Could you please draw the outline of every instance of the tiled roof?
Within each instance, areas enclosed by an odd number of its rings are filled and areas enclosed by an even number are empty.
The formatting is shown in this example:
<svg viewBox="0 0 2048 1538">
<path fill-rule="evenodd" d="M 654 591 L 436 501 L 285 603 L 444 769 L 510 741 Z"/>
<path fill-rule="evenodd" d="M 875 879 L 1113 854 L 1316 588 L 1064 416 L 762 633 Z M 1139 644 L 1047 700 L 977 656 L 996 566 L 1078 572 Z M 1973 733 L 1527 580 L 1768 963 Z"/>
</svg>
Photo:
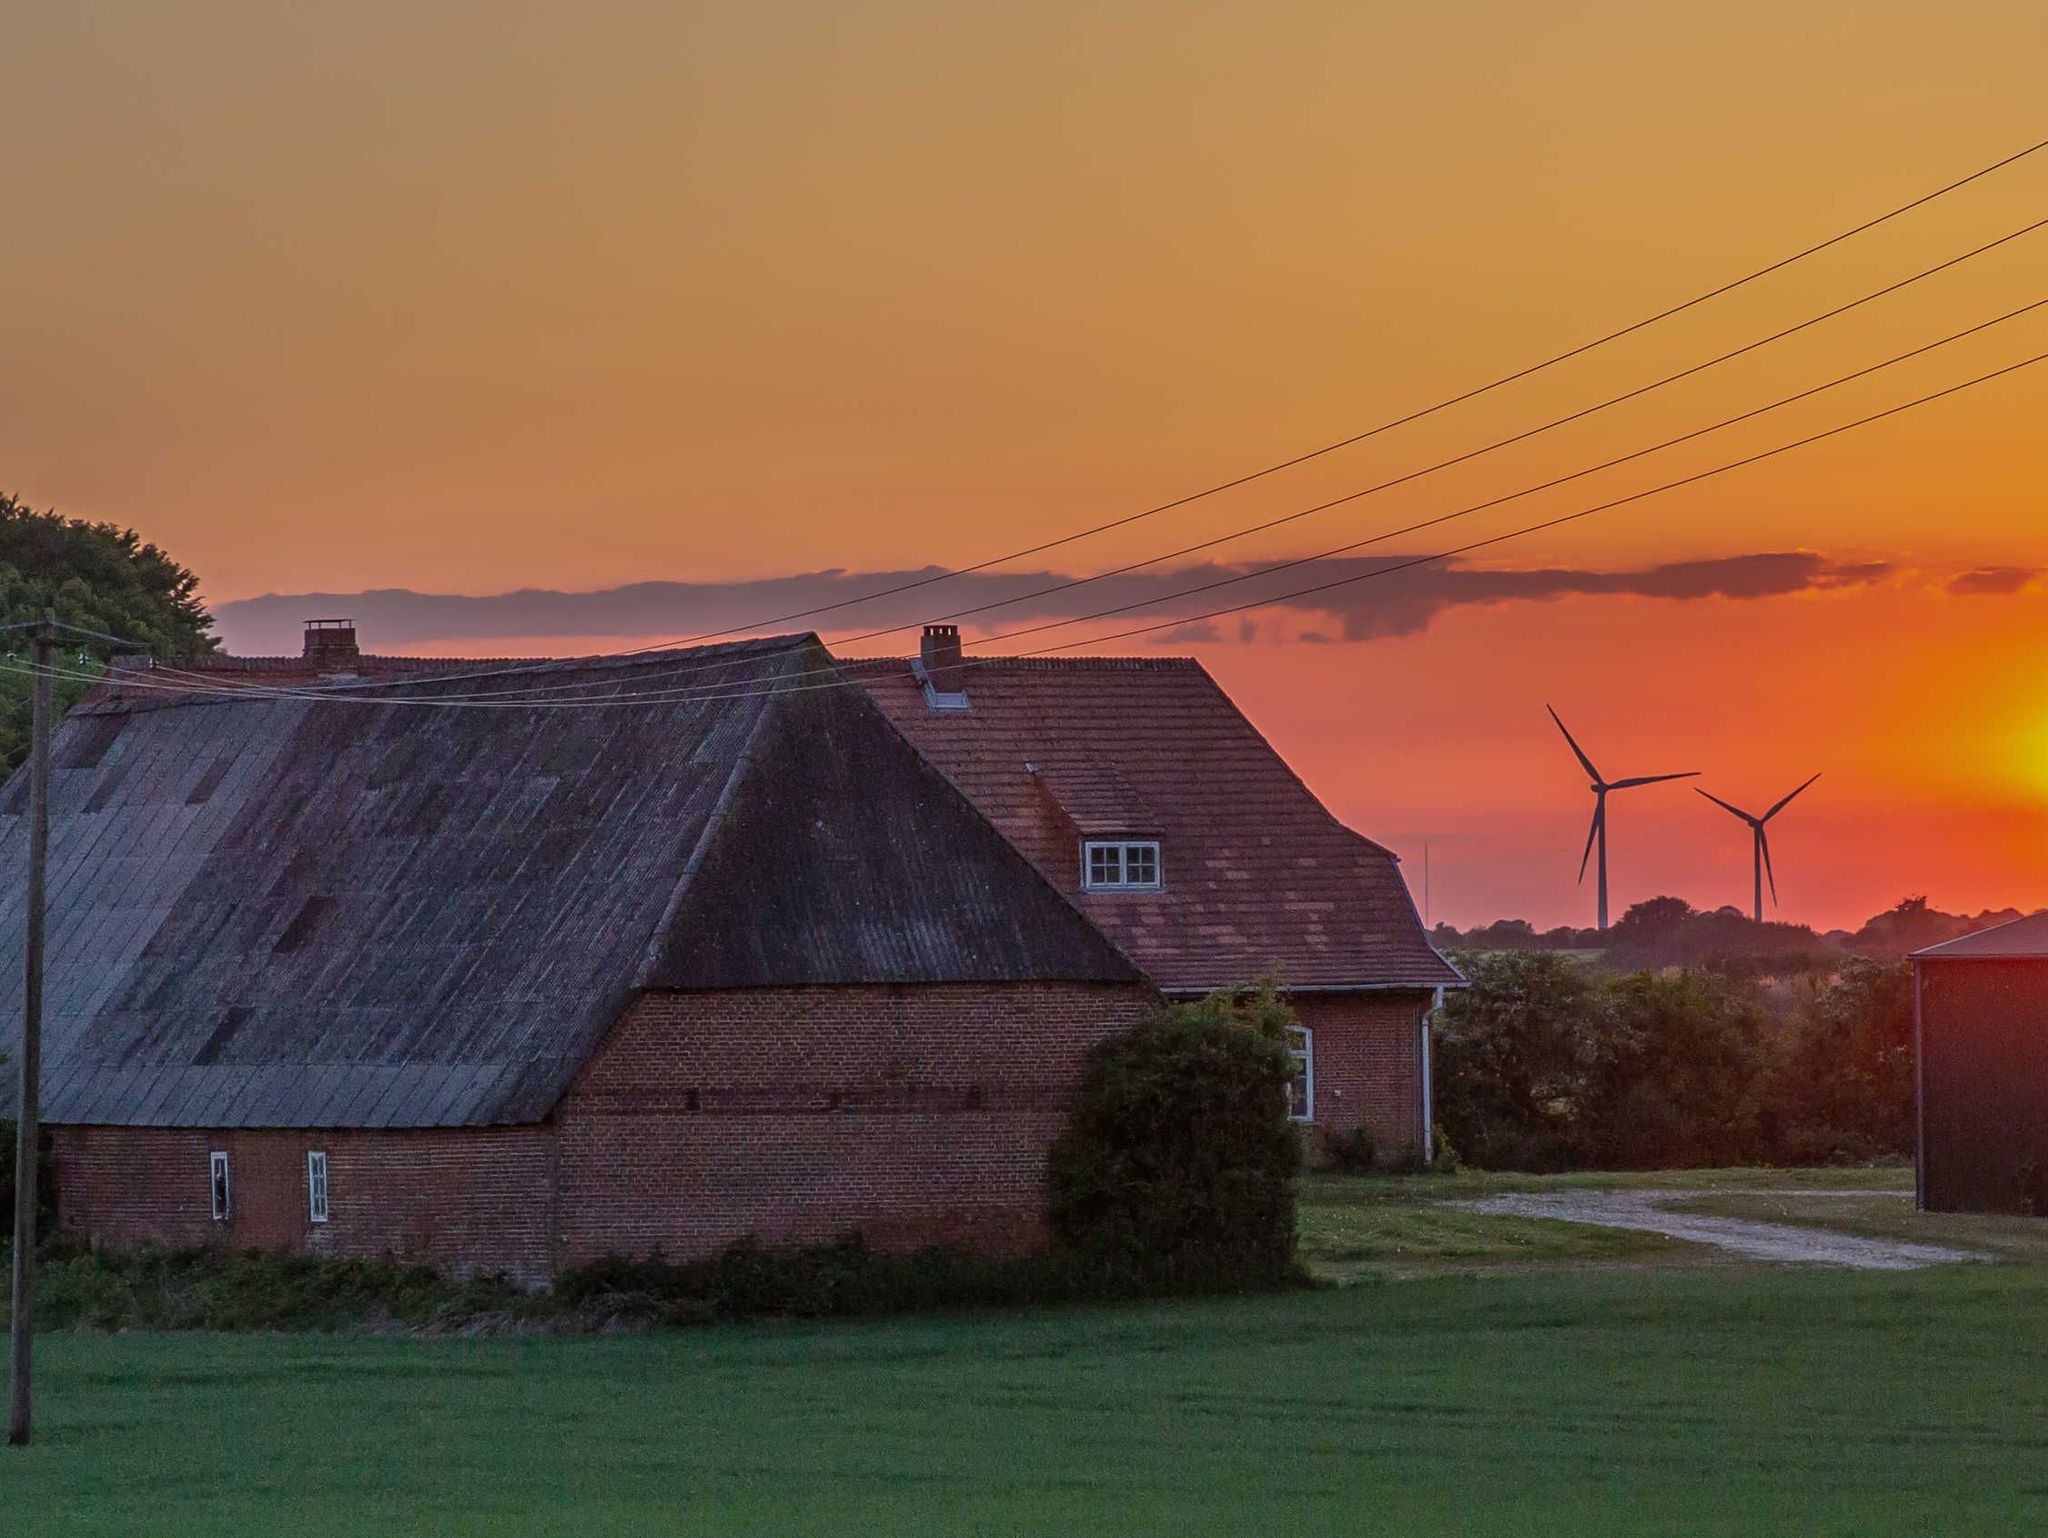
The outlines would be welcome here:
<svg viewBox="0 0 2048 1538">
<path fill-rule="evenodd" d="M 1245 982 L 1272 968 L 1291 986 L 1307 988 L 1435 987 L 1461 981 L 1429 943 L 1392 854 L 1337 821 L 1196 661 L 1180 658 L 975 658 L 963 675 L 971 707 L 965 711 L 931 711 L 905 660 L 883 659 L 846 664 L 905 734 L 1164 989 L 1186 991 Z M 1115 834 L 1161 840 L 1164 887 L 1151 893 L 1083 892 L 1080 879 L 1080 839 Z"/>
</svg>

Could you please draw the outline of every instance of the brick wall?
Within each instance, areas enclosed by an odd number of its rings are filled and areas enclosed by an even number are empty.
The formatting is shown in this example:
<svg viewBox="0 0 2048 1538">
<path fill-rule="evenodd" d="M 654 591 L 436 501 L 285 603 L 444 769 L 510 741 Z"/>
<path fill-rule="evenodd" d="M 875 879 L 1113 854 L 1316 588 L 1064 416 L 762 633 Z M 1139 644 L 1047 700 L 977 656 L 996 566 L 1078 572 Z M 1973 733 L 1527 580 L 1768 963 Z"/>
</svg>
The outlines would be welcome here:
<svg viewBox="0 0 2048 1538">
<path fill-rule="evenodd" d="M 631 1006 L 546 1125 L 510 1128 L 313 1131 L 56 1127 L 61 1226 L 94 1242 L 300 1249 L 334 1255 L 418 1257 L 463 1274 L 503 1272 L 530 1283 L 607 1252 L 699 1256 L 749 1233 L 771 1243 L 829 1240 L 858 1227 L 883 1247 L 945 1242 L 1013 1252 L 1043 1241 L 1043 1168 L 1088 1047 L 1157 1005 L 1145 987 L 1093 983 L 775 989 L 644 995 Z M 312 1148 L 328 1153 L 330 1221 L 309 1222 L 305 1154 Z M 211 1219 L 209 1153 L 230 1153 L 234 1213 L 225 1225 Z"/>
<path fill-rule="evenodd" d="M 610 1251 L 698 1255 L 750 1234 L 769 1242 L 826 1241 L 858 1227 L 878 1246 L 962 1243 L 1004 1253 L 1042 1243 L 1044 1155 L 1061 1128 L 1087 1047 L 1156 1006 L 1148 990 L 1125 985 L 1041 984 L 801 988 L 647 994 L 636 1002 L 573 1086 L 561 1110 L 563 1256 L 571 1264 Z"/>
<path fill-rule="evenodd" d="M 1421 1107 L 1422 1083 L 1419 1020 L 1432 1001 L 1430 993 L 1418 992 L 1310 993 L 1293 995 L 1289 1000 L 1303 1024 L 1314 1032 L 1314 1121 L 1320 1141 L 1361 1126 L 1368 1128 L 1381 1153 L 1415 1149 L 1422 1140 Z"/>
<path fill-rule="evenodd" d="M 463 1274 L 504 1272 L 526 1283 L 541 1282 L 551 1273 L 556 1147 L 554 1127 L 403 1130 L 206 1130 L 72 1126 L 54 1129 L 61 1228 L 82 1238 L 125 1248 L 149 1240 L 179 1246 L 216 1244 L 231 1248 L 280 1248 L 369 1257 L 393 1254 L 426 1260 Z M 309 1220 L 306 1153 L 315 1148 L 328 1153 L 329 1222 L 316 1225 Z M 229 1153 L 232 1188 L 231 1220 L 221 1224 L 212 1219 L 208 1156 L 217 1149 Z"/>
</svg>

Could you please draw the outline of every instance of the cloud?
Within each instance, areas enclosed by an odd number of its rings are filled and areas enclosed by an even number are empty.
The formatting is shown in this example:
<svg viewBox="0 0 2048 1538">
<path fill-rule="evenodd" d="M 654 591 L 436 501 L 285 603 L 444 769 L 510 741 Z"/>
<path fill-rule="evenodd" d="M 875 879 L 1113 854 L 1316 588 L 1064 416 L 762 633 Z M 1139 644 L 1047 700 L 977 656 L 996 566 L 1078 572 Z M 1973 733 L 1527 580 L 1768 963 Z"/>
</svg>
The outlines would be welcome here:
<svg viewBox="0 0 2048 1538">
<path fill-rule="evenodd" d="M 1976 569 L 1958 574 L 1945 583 L 1945 591 L 1956 596 L 2001 596 L 2015 594 L 2025 589 L 2043 574 L 2039 568 L 2003 566 Z"/>
<path fill-rule="evenodd" d="M 586 593 L 537 588 L 484 596 L 424 593 L 405 589 L 268 595 L 218 605 L 221 630 L 231 649 L 246 653 L 295 653 L 304 617 L 342 614 L 356 618 L 366 649 L 474 648 L 498 639 L 693 637 L 724 632 L 776 633 L 815 628 L 839 639 L 959 615 L 977 638 L 1004 635 L 1019 649 L 1179 620 L 1174 630 L 1142 638 L 1152 645 L 1255 636 L 1255 621 L 1242 616 L 1226 631 L 1213 624 L 1212 611 L 1247 603 L 1290 610 L 1324 633 L 1355 641 L 1420 632 L 1447 609 L 1597 596 L 1628 596 L 1668 601 L 1739 601 L 1871 585 L 1894 574 L 1887 562 L 1836 562 L 1814 552 L 1760 553 L 1612 571 L 1560 567 L 1500 569 L 1392 556 L 1304 561 L 1282 570 L 1222 563 L 1118 575 L 1074 587 L 1058 572 L 977 572 L 949 578 L 941 567 L 859 572 L 834 569 L 763 579 L 715 583 L 649 581 Z M 907 632 L 854 641 L 855 653 L 907 645 Z M 1076 629 L 1032 629 L 1098 615 Z M 867 595 L 908 584 L 911 590 L 876 600 Z"/>
<path fill-rule="evenodd" d="M 1220 642 L 1224 639 L 1222 631 L 1213 622 L 1203 621 L 1177 626 L 1157 634 L 1151 638 L 1158 645 L 1177 645 Z"/>
</svg>

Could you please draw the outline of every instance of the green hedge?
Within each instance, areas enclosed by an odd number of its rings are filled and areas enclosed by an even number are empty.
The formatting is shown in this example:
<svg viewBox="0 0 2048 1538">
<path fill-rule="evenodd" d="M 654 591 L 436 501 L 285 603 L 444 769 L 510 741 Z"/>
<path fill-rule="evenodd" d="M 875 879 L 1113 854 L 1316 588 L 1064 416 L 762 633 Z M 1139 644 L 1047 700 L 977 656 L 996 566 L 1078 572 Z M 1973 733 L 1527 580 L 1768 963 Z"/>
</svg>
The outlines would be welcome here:
<svg viewBox="0 0 2048 1538">
<path fill-rule="evenodd" d="M 1304 1159 L 1299 1131 L 1288 1118 L 1287 1089 L 1294 1072 L 1286 1037 L 1294 1018 L 1269 982 L 1255 989 L 1215 994 L 1195 1004 L 1175 1004 L 1094 1050 L 1069 1125 L 1050 1153 L 1050 1212 L 1060 1248 L 1114 1273 L 1145 1277 L 1162 1287 L 1255 1285 L 1282 1280 L 1294 1268 L 1295 1184 Z"/>
</svg>

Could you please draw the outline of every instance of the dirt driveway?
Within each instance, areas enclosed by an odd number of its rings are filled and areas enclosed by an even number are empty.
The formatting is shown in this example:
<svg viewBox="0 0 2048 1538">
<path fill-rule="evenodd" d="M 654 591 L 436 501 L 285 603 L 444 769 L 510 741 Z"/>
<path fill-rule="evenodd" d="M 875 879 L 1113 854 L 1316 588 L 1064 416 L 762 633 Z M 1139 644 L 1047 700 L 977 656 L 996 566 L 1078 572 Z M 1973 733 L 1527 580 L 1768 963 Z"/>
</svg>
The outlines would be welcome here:
<svg viewBox="0 0 2048 1538">
<path fill-rule="evenodd" d="M 1787 1264 L 1823 1265 L 1869 1270 L 1902 1270 L 1983 1258 L 1971 1252 L 1935 1245 L 1859 1237 L 1816 1228 L 1683 1213 L 1669 1210 L 1667 1204 L 1706 1194 L 1696 1190 L 1575 1190 L 1553 1192 L 1508 1194 L 1445 1204 L 1463 1210 L 1652 1232 L 1716 1247 L 1747 1258 Z"/>
</svg>

